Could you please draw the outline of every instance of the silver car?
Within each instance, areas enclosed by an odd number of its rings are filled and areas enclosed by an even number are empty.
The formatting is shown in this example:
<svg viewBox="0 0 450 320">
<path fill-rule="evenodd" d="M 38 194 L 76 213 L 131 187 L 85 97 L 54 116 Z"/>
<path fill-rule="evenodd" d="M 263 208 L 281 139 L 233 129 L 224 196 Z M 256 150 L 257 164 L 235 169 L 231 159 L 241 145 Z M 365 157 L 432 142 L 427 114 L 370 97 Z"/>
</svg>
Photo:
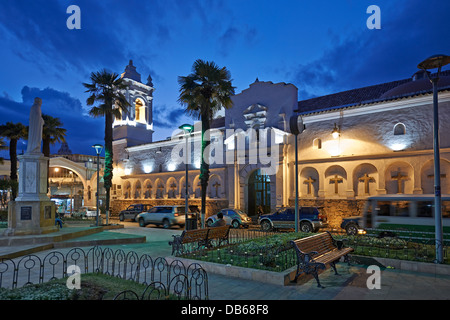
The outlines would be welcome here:
<svg viewBox="0 0 450 320">
<path fill-rule="evenodd" d="M 247 227 L 252 223 L 252 222 L 251 218 L 247 216 L 247 214 L 240 210 L 236 209 L 234 209 L 227 208 L 221 210 L 224 219 L 227 225 L 231 225 L 234 228 L 239 228 L 240 226 Z M 208 218 L 206 222 L 207 226 L 209 227 L 218 219 L 216 214 L 212 216 L 208 217 Z"/>
<path fill-rule="evenodd" d="M 146 211 L 141 213 L 136 216 L 136 220 L 142 228 L 146 226 L 146 225 L 151 224 L 161 225 L 165 228 L 168 228 L 174 225 L 178 225 L 182 228 L 185 224 L 185 206 L 156 206 Z"/>
</svg>

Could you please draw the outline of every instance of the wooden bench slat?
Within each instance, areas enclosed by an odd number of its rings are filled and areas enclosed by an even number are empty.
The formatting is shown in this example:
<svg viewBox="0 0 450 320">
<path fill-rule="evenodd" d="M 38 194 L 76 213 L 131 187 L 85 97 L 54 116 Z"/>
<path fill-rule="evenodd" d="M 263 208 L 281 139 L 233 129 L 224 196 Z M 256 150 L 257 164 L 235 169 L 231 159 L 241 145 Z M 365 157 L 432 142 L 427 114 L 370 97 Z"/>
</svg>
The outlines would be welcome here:
<svg viewBox="0 0 450 320">
<path fill-rule="evenodd" d="M 337 242 L 328 231 L 323 233 L 317 234 L 312 236 L 291 241 L 291 244 L 297 252 L 297 272 L 294 280 L 295 282 L 301 273 L 309 274 L 313 274 L 319 287 L 321 287 L 318 276 L 318 268 L 323 269 L 329 264 L 334 270 L 337 275 L 335 264 L 341 257 L 345 257 L 348 261 L 348 254 L 352 252 L 354 248 L 342 248 L 341 244 L 338 249 Z"/>
<path fill-rule="evenodd" d="M 200 229 L 186 230 L 180 235 L 173 236 L 174 240 L 168 243 L 172 246 L 172 254 L 179 253 L 183 251 L 183 245 L 189 243 L 197 243 L 199 249 L 201 246 L 212 247 L 212 240 L 216 240 L 219 245 L 224 241 L 228 243 L 228 237 L 230 226 L 223 226 L 221 227 L 215 227 Z"/>
</svg>

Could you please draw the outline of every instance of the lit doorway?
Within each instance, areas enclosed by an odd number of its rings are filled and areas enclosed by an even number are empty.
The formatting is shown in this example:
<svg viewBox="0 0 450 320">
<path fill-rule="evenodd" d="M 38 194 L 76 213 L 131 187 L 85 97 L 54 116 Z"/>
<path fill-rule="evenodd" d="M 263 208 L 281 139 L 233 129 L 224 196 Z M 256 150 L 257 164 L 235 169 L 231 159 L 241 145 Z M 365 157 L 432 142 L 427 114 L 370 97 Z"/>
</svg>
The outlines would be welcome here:
<svg viewBox="0 0 450 320">
<path fill-rule="evenodd" d="M 250 175 L 248 183 L 248 210 L 247 214 L 251 216 L 259 215 L 259 208 L 261 208 L 264 213 L 270 213 L 271 206 L 270 199 L 270 176 L 261 173 L 261 170 L 256 170 Z"/>
</svg>

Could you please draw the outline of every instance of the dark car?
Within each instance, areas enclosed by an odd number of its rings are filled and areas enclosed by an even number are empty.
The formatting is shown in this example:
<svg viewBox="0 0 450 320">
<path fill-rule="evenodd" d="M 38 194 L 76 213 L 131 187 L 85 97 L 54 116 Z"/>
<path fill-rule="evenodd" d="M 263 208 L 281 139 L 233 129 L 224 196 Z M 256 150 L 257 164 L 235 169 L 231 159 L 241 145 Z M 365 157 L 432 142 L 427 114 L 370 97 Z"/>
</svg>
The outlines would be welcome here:
<svg viewBox="0 0 450 320">
<path fill-rule="evenodd" d="M 294 206 L 278 209 L 275 213 L 262 215 L 258 218 L 258 222 L 260 225 L 262 230 L 267 231 L 275 229 L 288 229 L 295 228 L 295 216 L 294 214 L 295 210 Z M 299 207 L 299 220 L 300 231 L 305 232 L 315 232 L 320 229 L 327 226 L 325 218 L 320 212 L 321 208 L 315 207 Z"/>
<path fill-rule="evenodd" d="M 124 221 L 126 219 L 132 219 L 134 222 L 136 217 L 139 213 L 146 211 L 147 211 L 153 206 L 146 204 L 134 204 L 129 206 L 126 210 L 122 210 L 119 214 L 119 219 L 120 221 Z"/>
<path fill-rule="evenodd" d="M 353 216 L 355 217 L 350 217 L 344 218 L 341 224 L 341 228 L 345 230 L 348 235 L 355 235 L 359 233 L 360 233 L 361 227 L 360 228 L 362 216 Z"/>
</svg>

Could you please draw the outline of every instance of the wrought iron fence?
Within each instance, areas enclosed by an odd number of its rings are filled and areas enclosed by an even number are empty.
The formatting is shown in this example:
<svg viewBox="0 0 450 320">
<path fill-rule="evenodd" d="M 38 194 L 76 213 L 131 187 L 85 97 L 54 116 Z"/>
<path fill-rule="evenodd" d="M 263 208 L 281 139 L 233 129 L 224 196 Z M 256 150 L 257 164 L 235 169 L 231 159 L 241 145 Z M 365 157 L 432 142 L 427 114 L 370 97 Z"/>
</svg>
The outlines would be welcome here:
<svg viewBox="0 0 450 320">
<path fill-rule="evenodd" d="M 404 260 L 433 263 L 436 259 L 436 249 L 435 240 L 431 239 L 414 237 L 405 238 L 399 237 L 385 237 L 363 236 L 345 236 L 346 242 L 345 240 L 346 245 L 354 248 L 354 254 L 359 255 Z M 448 239 L 440 244 L 443 248 L 444 258 L 443 264 L 450 264 L 450 258 L 449 254 L 450 248 Z"/>
<path fill-rule="evenodd" d="M 58 251 L 53 251 L 47 254 L 43 258 L 33 254 L 15 259 L 0 259 L 0 288 L 16 288 L 32 284 L 40 284 L 51 280 L 64 278 L 71 275 L 67 271 L 69 266 L 77 266 L 81 274 L 92 273 L 98 273 L 133 281 L 147 285 L 150 291 L 154 292 L 159 288 L 165 289 L 163 297 L 167 296 L 169 292 L 180 299 L 195 299 L 199 300 L 208 299 L 208 279 L 206 271 L 197 262 L 186 266 L 179 260 L 174 260 L 169 263 L 166 259 L 161 257 L 153 258 L 146 254 L 139 255 L 133 251 L 126 252 L 121 249 L 115 250 L 96 246 L 86 251 L 80 248 L 73 248 L 64 254 Z"/>
<path fill-rule="evenodd" d="M 230 234 L 230 244 L 223 246 L 212 248 L 199 247 L 195 244 L 186 246 L 182 256 L 203 261 L 213 262 L 257 269 L 262 269 L 280 272 L 295 266 L 297 262 L 295 253 L 289 244 L 289 240 L 307 236 L 312 234 L 268 232 L 253 230 L 244 231 L 231 229 Z M 377 237 L 364 235 L 352 236 L 337 234 L 333 236 L 338 239 L 345 239 L 345 245 L 354 248 L 353 255 L 357 255 L 434 263 L 435 259 L 435 240 L 415 237 L 406 238 L 398 237 Z M 443 244 L 444 264 L 450 264 L 450 244 L 447 239 Z M 283 235 L 284 240 L 276 241 L 270 240 L 273 235 Z M 257 241 L 248 241 L 257 239 Z"/>
</svg>

